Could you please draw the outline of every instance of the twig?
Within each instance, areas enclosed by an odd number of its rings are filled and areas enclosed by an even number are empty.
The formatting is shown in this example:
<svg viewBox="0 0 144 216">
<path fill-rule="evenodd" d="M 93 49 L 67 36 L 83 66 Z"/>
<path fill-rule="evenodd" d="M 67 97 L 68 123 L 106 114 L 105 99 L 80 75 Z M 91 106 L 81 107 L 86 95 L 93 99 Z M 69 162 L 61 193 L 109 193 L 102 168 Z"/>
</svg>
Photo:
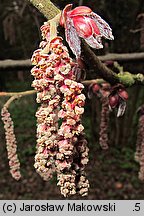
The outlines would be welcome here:
<svg viewBox="0 0 144 216">
<path fill-rule="evenodd" d="M 117 53 L 109 53 L 105 55 L 102 56 L 98 56 L 98 57 L 100 60 L 105 62 L 106 61 L 110 61 L 108 60 L 115 61 L 125 62 L 132 61 L 140 61 L 140 60 L 144 61 L 144 52 L 140 52 L 138 53 L 119 53 L 121 54 Z"/>
<path fill-rule="evenodd" d="M 81 82 L 86 86 L 89 86 L 91 84 L 96 84 L 94 83 L 101 84 L 105 82 L 103 79 L 93 79 L 91 80 L 85 80 Z"/>
<path fill-rule="evenodd" d="M 27 90 L 29 91 L 17 92 L 0 92 L 0 97 L 6 97 L 8 96 L 13 97 L 11 96 L 20 97 L 27 96 L 29 95 L 36 94 L 36 91 L 34 90 Z M 144 83 L 144 75 L 140 74 L 138 74 L 134 75 L 130 74 L 131 78 L 133 79 L 135 84 L 139 84 L 143 85 Z M 94 83 L 101 84 L 107 82 L 103 79 L 94 79 L 90 80 L 85 80 L 81 82 L 86 86 L 87 86 Z M 121 82 L 122 83 L 120 78 L 118 76 L 118 82 Z M 127 77 L 127 74 L 126 75 Z"/>
<path fill-rule="evenodd" d="M 15 96 L 11 96 L 4 105 L 3 107 L 7 108 L 8 110 L 8 108 L 13 101 L 21 97 L 20 95 L 13 95 Z"/>
<path fill-rule="evenodd" d="M 112 61 L 128 62 L 129 61 L 140 61 L 140 60 L 144 61 L 144 52 L 139 52 L 141 53 L 120 53 L 122 54 L 114 53 L 109 53 L 105 55 L 97 56 L 99 59 L 99 60 L 103 62 L 111 60 Z M 22 60 L 15 60 L 7 59 L 5 60 L 0 60 L 0 67 L 1 69 L 14 68 L 28 68 L 32 66 L 31 63 L 30 59 Z"/>
<path fill-rule="evenodd" d="M 135 33 L 140 32 L 144 30 L 144 28 L 141 28 L 137 29 L 130 29 L 131 34 L 132 33 Z"/>
<path fill-rule="evenodd" d="M 123 84 L 125 87 L 129 87 L 135 84 L 142 85 L 144 85 L 144 75 L 139 73 L 134 75 L 128 72 L 121 73 L 117 74 L 113 72 L 113 71 L 103 64 L 95 54 L 84 41 L 82 44 L 82 52 L 83 56 L 82 56 L 85 62 L 89 65 L 89 69 L 93 69 L 94 72 L 100 77 L 112 85 L 119 83 Z"/>
<path fill-rule="evenodd" d="M 11 96 L 20 97 L 34 94 L 37 92 L 34 90 L 27 90 L 29 91 L 17 92 L 0 92 L 0 97 L 10 96 L 13 97 Z"/>
<path fill-rule="evenodd" d="M 5 60 L 1 60 L 0 63 L 0 68 L 2 69 L 13 68 L 17 69 L 15 68 L 27 68 L 32 67 L 30 59 L 22 60 L 15 60 L 7 59 Z"/>
<path fill-rule="evenodd" d="M 34 5 L 48 20 L 53 18 L 58 14 L 61 12 L 50 0 L 40 0 L 42 1 L 38 0 L 27 0 Z"/>
</svg>

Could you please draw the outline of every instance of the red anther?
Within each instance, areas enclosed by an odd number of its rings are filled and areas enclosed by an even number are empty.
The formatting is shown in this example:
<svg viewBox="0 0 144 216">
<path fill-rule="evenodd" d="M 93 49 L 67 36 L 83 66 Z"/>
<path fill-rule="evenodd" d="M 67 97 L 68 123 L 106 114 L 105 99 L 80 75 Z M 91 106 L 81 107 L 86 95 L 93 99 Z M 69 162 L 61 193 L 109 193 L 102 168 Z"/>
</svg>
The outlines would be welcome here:
<svg viewBox="0 0 144 216">
<path fill-rule="evenodd" d="M 119 89 L 118 91 L 118 95 L 124 100 L 127 100 L 129 96 L 128 95 L 127 91 L 123 89 Z"/>
<path fill-rule="evenodd" d="M 111 108 L 114 108 L 118 105 L 119 101 L 119 97 L 116 93 L 115 95 L 110 95 L 109 98 L 109 104 Z"/>
<path fill-rule="evenodd" d="M 98 92 L 100 88 L 101 87 L 97 84 L 93 84 L 92 89 L 94 93 Z"/>
</svg>

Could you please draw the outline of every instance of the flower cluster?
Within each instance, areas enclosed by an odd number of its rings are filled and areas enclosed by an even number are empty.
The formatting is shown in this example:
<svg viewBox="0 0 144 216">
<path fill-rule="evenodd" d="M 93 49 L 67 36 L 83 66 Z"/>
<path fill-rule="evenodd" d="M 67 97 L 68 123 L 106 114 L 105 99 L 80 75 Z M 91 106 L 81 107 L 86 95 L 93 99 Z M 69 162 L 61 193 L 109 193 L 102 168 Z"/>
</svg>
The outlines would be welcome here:
<svg viewBox="0 0 144 216">
<path fill-rule="evenodd" d="M 143 181 L 144 181 L 144 106 L 143 106 L 139 108 L 138 112 L 140 115 L 139 120 L 138 131 L 137 138 L 136 151 L 135 156 L 135 160 L 140 163 L 139 179 Z"/>
<path fill-rule="evenodd" d="M 89 187 L 88 181 L 85 176 L 84 169 L 88 161 L 88 151 L 87 144 L 83 132 L 84 128 L 81 123 L 81 118 L 84 111 L 84 105 L 85 97 L 82 93 L 84 86 L 76 81 L 75 75 L 79 69 L 77 64 L 70 57 L 67 49 L 62 42 L 62 38 L 56 37 L 51 41 L 49 41 L 50 33 L 49 24 L 45 23 L 41 28 L 43 40 L 40 44 L 40 49 L 35 51 L 32 58 L 32 62 L 35 66 L 32 68 L 31 72 L 35 79 L 31 85 L 37 90 L 37 102 L 41 104 L 41 105 L 36 114 L 37 120 L 37 152 L 35 158 L 35 167 L 40 175 L 46 180 L 52 177 L 53 172 L 57 171 L 58 185 L 60 186 L 61 192 L 65 197 L 76 193 L 77 192 L 82 195 L 86 195 Z M 49 44 L 49 53 L 44 53 L 44 48 Z"/>
<path fill-rule="evenodd" d="M 40 49 L 35 51 L 32 57 L 32 62 L 35 66 L 32 68 L 31 73 L 35 78 L 32 85 L 37 91 L 37 102 L 42 104 L 36 113 L 37 121 L 37 152 L 35 158 L 35 163 L 34 165 L 38 173 L 42 176 L 44 180 L 50 179 L 55 171 L 55 158 L 57 146 L 57 140 L 58 116 L 58 112 L 60 97 L 57 93 L 56 82 L 59 78 L 56 75 L 56 66 L 59 62 L 59 53 L 56 54 L 57 50 L 53 42 L 53 48 L 51 45 L 52 52 L 51 56 L 42 52 L 44 47 L 48 44 L 49 40 L 49 26 L 50 25 L 46 24 L 41 27 L 43 38 L 46 39 L 40 43 Z M 52 51 L 55 50 L 55 52 Z"/>
<path fill-rule="evenodd" d="M 66 196 L 76 193 L 77 189 L 77 185 L 79 185 L 78 180 L 81 176 L 81 172 L 88 161 L 88 149 L 85 143 L 85 139 L 81 137 L 83 133 L 84 128 L 81 122 L 81 116 L 84 111 L 83 105 L 84 107 L 85 96 L 81 92 L 84 87 L 81 83 L 77 83 L 77 82 L 71 79 L 75 79 L 72 73 L 68 80 L 65 76 L 64 84 L 59 88 L 63 96 L 64 100 L 62 101 L 61 108 L 58 115 L 62 120 L 62 123 L 58 131 L 59 139 L 60 140 L 58 143 L 59 151 L 57 155 L 57 170 L 60 175 L 58 175 L 59 182 L 58 183 L 61 187 L 61 193 Z M 85 192 L 81 192 L 81 195 L 86 195 L 86 191 L 87 191 L 89 186 L 87 182 L 87 188 Z"/>
<path fill-rule="evenodd" d="M 77 193 L 83 196 L 87 195 L 89 186 L 89 183 L 85 175 L 84 168 L 88 161 L 88 152 L 87 143 L 82 133 L 77 139 L 75 137 L 75 141 L 73 138 L 73 143 L 71 143 L 71 146 L 75 146 L 73 148 L 73 157 L 70 158 L 72 158 L 71 165 L 70 164 L 69 168 L 63 169 L 63 171 L 58 173 L 58 180 L 59 180 L 58 184 L 61 188 L 61 192 L 64 196 L 68 196 L 77 192 Z M 66 158 L 65 161 L 66 164 L 66 160 L 69 158 Z"/>
<path fill-rule="evenodd" d="M 17 156 L 17 145 L 16 138 L 14 132 L 14 127 L 13 122 L 11 118 L 10 114 L 7 108 L 7 107 L 4 106 L 1 112 L 2 118 L 2 120 L 4 124 L 5 133 L 6 139 L 6 146 L 8 154 L 9 164 L 10 168 L 10 172 L 13 178 L 17 180 L 19 180 L 21 178 L 20 169 L 20 164 L 19 160 Z"/>
</svg>

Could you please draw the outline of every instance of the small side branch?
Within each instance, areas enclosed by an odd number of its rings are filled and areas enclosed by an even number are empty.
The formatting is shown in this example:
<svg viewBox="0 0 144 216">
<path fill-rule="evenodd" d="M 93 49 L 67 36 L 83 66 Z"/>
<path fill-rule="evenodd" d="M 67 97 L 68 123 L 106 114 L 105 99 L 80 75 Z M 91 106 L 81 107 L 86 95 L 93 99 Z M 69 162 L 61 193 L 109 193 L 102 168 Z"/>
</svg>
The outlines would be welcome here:
<svg viewBox="0 0 144 216">
<path fill-rule="evenodd" d="M 17 92 L 0 92 L 0 97 L 10 96 L 10 97 L 14 96 L 15 97 L 19 97 L 31 95 L 36 93 L 36 91 L 34 90 L 27 90 L 29 91 Z"/>
<path fill-rule="evenodd" d="M 11 96 L 8 100 L 4 105 L 4 107 L 8 109 L 8 108 L 13 101 L 21 97 L 19 96 L 21 95 L 14 95 L 16 96 Z"/>
<path fill-rule="evenodd" d="M 95 83 L 100 84 L 101 84 L 106 82 L 102 79 L 93 79 L 91 80 L 86 80 L 82 81 L 82 84 L 86 86 L 88 86 L 92 84 L 97 84 Z"/>
</svg>

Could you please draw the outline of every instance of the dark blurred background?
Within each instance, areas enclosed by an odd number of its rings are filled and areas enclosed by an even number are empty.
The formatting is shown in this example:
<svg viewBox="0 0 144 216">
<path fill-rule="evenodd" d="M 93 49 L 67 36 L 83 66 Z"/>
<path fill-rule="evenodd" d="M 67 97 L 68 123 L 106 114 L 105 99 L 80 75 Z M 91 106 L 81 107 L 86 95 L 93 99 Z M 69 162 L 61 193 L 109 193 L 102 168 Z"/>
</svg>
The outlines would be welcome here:
<svg viewBox="0 0 144 216">
<path fill-rule="evenodd" d="M 88 140 L 90 149 L 89 156 L 90 161 L 87 167 L 87 172 L 90 183 L 90 187 L 89 196 L 84 199 L 144 199 L 144 185 L 138 178 L 139 165 L 134 161 L 134 157 L 138 120 L 136 113 L 137 108 L 144 103 L 144 95 L 143 86 L 135 86 L 128 89 L 129 95 L 129 99 L 125 115 L 120 118 L 116 118 L 115 112 L 110 113 L 109 136 L 109 150 L 105 151 L 101 149 L 98 142 L 101 105 L 96 97 L 91 100 L 87 99 L 83 119 L 85 127 L 86 136 Z M 10 111 L 15 124 L 15 128 L 18 144 L 18 152 L 21 163 L 21 169 L 23 177 L 18 183 L 10 177 L 9 171 L 3 126 L 0 120 L 0 199 L 63 199 L 56 185 L 56 176 L 49 182 L 44 182 L 36 173 L 33 167 L 35 151 L 36 137 L 35 139 L 36 129 L 36 123 L 35 114 L 37 107 L 35 100 L 35 96 L 27 96 L 11 104 Z M 144 10 L 144 0 L 88 0 L 79 1 L 55 0 L 53 1 L 61 10 L 67 3 L 73 3 L 75 7 L 80 4 L 89 6 L 97 13 L 109 23 L 113 30 L 115 41 L 105 41 L 104 49 L 100 51 L 95 51 L 96 54 L 117 53 L 123 53 L 142 52 L 144 48 L 142 41 L 144 35 L 142 26 L 144 23 L 142 22 Z M 0 60 L 10 59 L 14 59 L 18 60 L 31 58 L 33 51 L 38 48 L 41 37 L 39 29 L 42 24 L 46 19 L 31 5 L 27 1 L 19 0 L 12 1 L 8 0 L 0 0 Z M 8 69 L 4 70 L 0 68 L 0 91 L 19 91 L 30 90 L 32 78 L 30 74 L 30 69 Z M 144 61 L 124 62 L 119 62 L 120 65 L 124 67 L 124 71 L 129 71 L 133 73 L 139 72 L 144 73 Z M 1 108 L 7 98 L 1 98 L 0 103 Z M 86 79 L 94 78 L 89 71 Z M 81 199 L 81 197 L 74 196 L 70 199 Z"/>
</svg>

